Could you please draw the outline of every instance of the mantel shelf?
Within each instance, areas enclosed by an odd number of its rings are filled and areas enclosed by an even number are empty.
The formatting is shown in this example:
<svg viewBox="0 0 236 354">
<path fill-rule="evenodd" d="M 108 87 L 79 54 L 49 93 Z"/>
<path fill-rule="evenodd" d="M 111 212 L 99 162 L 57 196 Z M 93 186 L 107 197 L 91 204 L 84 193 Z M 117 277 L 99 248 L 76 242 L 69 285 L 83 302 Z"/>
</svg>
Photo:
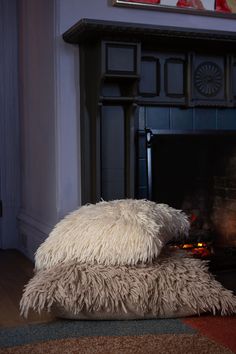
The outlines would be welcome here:
<svg viewBox="0 0 236 354">
<path fill-rule="evenodd" d="M 103 103 L 110 102 L 110 103 L 115 102 L 113 103 L 122 102 L 131 102 L 131 103 L 136 101 L 136 97 L 129 97 L 125 96 L 127 97 L 121 96 L 117 97 L 113 96 L 114 97 L 110 96 L 109 97 L 107 96 L 100 96 L 99 98 L 99 102 Z"/>
<path fill-rule="evenodd" d="M 107 73 L 103 75 L 104 80 L 105 79 L 109 79 L 114 80 L 112 79 L 121 80 L 126 80 L 124 79 L 134 80 L 139 79 L 139 75 L 127 74 L 120 74 L 122 73 L 114 74 L 107 74 Z"/>
<path fill-rule="evenodd" d="M 170 26 L 161 26 L 145 24 L 131 23 L 116 21 L 109 21 L 89 19 L 82 19 L 64 33 L 63 37 L 66 42 L 76 44 L 84 43 L 89 41 L 93 42 L 99 39 L 109 38 L 113 40 L 117 39 L 122 40 L 127 40 L 140 41 L 144 40 L 149 42 L 158 40 L 170 44 L 170 40 L 173 43 L 180 42 L 184 44 L 190 42 L 191 45 L 199 43 L 202 45 L 209 43 L 215 48 L 220 46 L 223 48 L 227 48 L 232 51 L 233 46 L 236 42 L 236 33 L 227 31 L 206 30 L 190 28 L 182 28 Z"/>
</svg>

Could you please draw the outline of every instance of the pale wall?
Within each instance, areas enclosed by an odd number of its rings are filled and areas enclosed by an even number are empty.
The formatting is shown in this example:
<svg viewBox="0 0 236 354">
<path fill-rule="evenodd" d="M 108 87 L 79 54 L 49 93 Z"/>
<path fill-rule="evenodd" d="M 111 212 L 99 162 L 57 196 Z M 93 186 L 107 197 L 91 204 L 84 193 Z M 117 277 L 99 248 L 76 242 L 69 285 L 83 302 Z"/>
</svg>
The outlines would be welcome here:
<svg viewBox="0 0 236 354">
<path fill-rule="evenodd" d="M 47 236 L 57 221 L 66 214 L 80 205 L 80 180 L 78 174 L 80 162 L 77 113 L 79 100 L 76 100 L 78 93 L 78 50 L 72 46 L 68 48 L 62 39 L 59 27 L 60 21 L 59 2 L 51 0 L 42 0 L 38 1 L 22 0 L 19 4 L 19 61 L 20 79 L 19 83 L 20 95 L 21 141 L 21 159 L 22 165 L 21 188 L 21 208 L 19 216 L 20 248 L 31 259 L 38 246 Z"/>
<path fill-rule="evenodd" d="M 132 8 L 115 7 L 111 5 L 111 0 L 59 0 L 61 11 L 61 31 L 63 32 L 79 20 L 79 19 L 84 18 L 120 21 L 134 23 L 140 23 L 158 25 L 168 25 L 181 27 L 205 29 L 232 31 L 236 31 L 236 19 L 226 19 L 214 17 L 190 15 L 175 13 L 162 12 Z"/>
</svg>

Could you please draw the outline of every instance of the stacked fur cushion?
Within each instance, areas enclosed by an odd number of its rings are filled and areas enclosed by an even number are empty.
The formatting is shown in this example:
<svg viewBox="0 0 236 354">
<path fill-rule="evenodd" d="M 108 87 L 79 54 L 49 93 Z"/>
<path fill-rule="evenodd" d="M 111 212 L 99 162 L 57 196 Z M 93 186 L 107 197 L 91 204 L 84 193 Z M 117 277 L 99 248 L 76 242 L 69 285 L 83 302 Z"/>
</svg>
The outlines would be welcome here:
<svg viewBox="0 0 236 354">
<path fill-rule="evenodd" d="M 74 260 L 81 263 L 112 265 L 135 265 L 141 262 L 144 263 L 150 262 L 159 255 L 164 245 L 171 239 L 180 235 L 187 235 L 189 230 L 189 223 L 185 214 L 180 211 L 163 204 L 157 204 L 153 202 L 145 200 L 131 200 L 127 199 L 108 202 L 103 201 L 94 205 L 92 204 L 84 206 L 70 214 L 58 223 L 48 238 L 39 248 L 36 253 L 36 269 L 47 269 L 59 263 Z"/>
<path fill-rule="evenodd" d="M 145 200 L 119 200 L 108 202 L 101 202 L 94 205 L 87 205 L 72 213 L 58 223 L 46 241 L 41 245 L 36 253 L 36 274 L 26 287 L 20 304 L 22 314 L 27 315 L 30 308 L 40 312 L 44 309 L 56 310 L 57 314 L 63 317 L 81 319 L 120 319 L 166 317 L 175 317 L 209 311 L 223 314 L 234 313 L 236 309 L 236 299 L 231 292 L 223 288 L 208 272 L 206 262 L 190 258 L 176 258 L 160 254 L 164 246 L 170 239 L 188 235 L 189 223 L 185 214 L 166 205 L 158 204 Z"/>
</svg>

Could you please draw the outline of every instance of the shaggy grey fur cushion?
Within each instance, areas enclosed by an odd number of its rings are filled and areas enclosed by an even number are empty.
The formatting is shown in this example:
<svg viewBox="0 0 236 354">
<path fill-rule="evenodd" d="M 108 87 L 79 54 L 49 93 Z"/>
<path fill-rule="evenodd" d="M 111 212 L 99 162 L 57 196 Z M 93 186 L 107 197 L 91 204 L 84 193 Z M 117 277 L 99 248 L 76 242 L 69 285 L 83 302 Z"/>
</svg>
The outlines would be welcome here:
<svg viewBox="0 0 236 354">
<path fill-rule="evenodd" d="M 50 310 L 54 308 L 58 310 L 57 314 L 64 317 L 82 319 L 86 318 L 95 319 L 116 319 L 139 318 L 174 317 L 197 314 L 205 312 L 219 313 L 223 315 L 236 313 L 236 298 L 231 292 L 222 287 L 208 271 L 207 262 L 191 258 L 179 258 L 162 256 L 152 264 L 132 266 L 112 266 L 79 264 L 73 261 L 55 266 L 48 270 L 40 270 L 26 286 L 20 305 L 22 314 L 26 316 L 30 308 L 40 313 L 44 309 Z"/>
<path fill-rule="evenodd" d="M 67 262 L 72 260 L 82 263 L 110 265 L 134 265 L 151 261 L 159 255 L 164 245 L 173 238 L 187 235 L 189 230 L 189 222 L 186 215 L 180 211 L 163 204 L 159 204 L 146 200 L 139 200 L 125 199 L 86 205 L 73 212 L 59 222 L 49 236 L 36 252 L 36 269 L 48 269 L 53 266 L 62 262 Z"/>
</svg>

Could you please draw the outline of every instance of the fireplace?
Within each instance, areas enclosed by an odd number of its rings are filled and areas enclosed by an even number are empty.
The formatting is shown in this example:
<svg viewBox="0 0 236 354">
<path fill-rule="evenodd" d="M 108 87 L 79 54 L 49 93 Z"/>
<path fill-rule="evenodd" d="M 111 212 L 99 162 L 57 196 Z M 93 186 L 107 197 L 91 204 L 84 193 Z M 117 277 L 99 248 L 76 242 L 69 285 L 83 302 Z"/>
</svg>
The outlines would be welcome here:
<svg viewBox="0 0 236 354">
<path fill-rule="evenodd" d="M 83 19 L 64 34 L 65 41 L 79 46 L 80 54 L 80 116 L 82 160 L 81 165 L 82 203 L 125 198 L 148 198 L 159 202 L 163 202 L 184 210 L 191 219 L 191 240 L 200 244 L 209 243 L 226 252 L 235 252 L 236 171 L 235 164 L 236 134 L 236 33 L 155 26 Z M 223 254 L 223 259 L 230 259 Z"/>
<path fill-rule="evenodd" d="M 236 247 L 236 241 L 236 135 L 231 132 L 187 132 L 147 131 L 147 160 L 148 164 L 147 169 L 149 185 L 149 198 L 155 201 L 168 204 L 178 209 L 182 209 L 189 216 L 192 225 L 190 237 L 193 241 L 200 242 L 208 241 L 214 238 L 216 243 L 220 246 Z"/>
<path fill-rule="evenodd" d="M 189 217 L 191 224 L 190 235 L 188 240 L 176 242 L 180 247 L 190 251 L 196 256 L 209 258 L 221 249 L 235 251 L 236 247 L 236 137 L 234 132 L 224 131 L 199 131 L 149 130 L 145 131 L 146 141 L 146 151 L 147 163 L 145 167 L 147 176 L 148 198 L 156 202 L 168 204 L 173 207 L 183 210 Z M 139 139 L 143 139 L 144 132 L 140 132 Z"/>
</svg>

